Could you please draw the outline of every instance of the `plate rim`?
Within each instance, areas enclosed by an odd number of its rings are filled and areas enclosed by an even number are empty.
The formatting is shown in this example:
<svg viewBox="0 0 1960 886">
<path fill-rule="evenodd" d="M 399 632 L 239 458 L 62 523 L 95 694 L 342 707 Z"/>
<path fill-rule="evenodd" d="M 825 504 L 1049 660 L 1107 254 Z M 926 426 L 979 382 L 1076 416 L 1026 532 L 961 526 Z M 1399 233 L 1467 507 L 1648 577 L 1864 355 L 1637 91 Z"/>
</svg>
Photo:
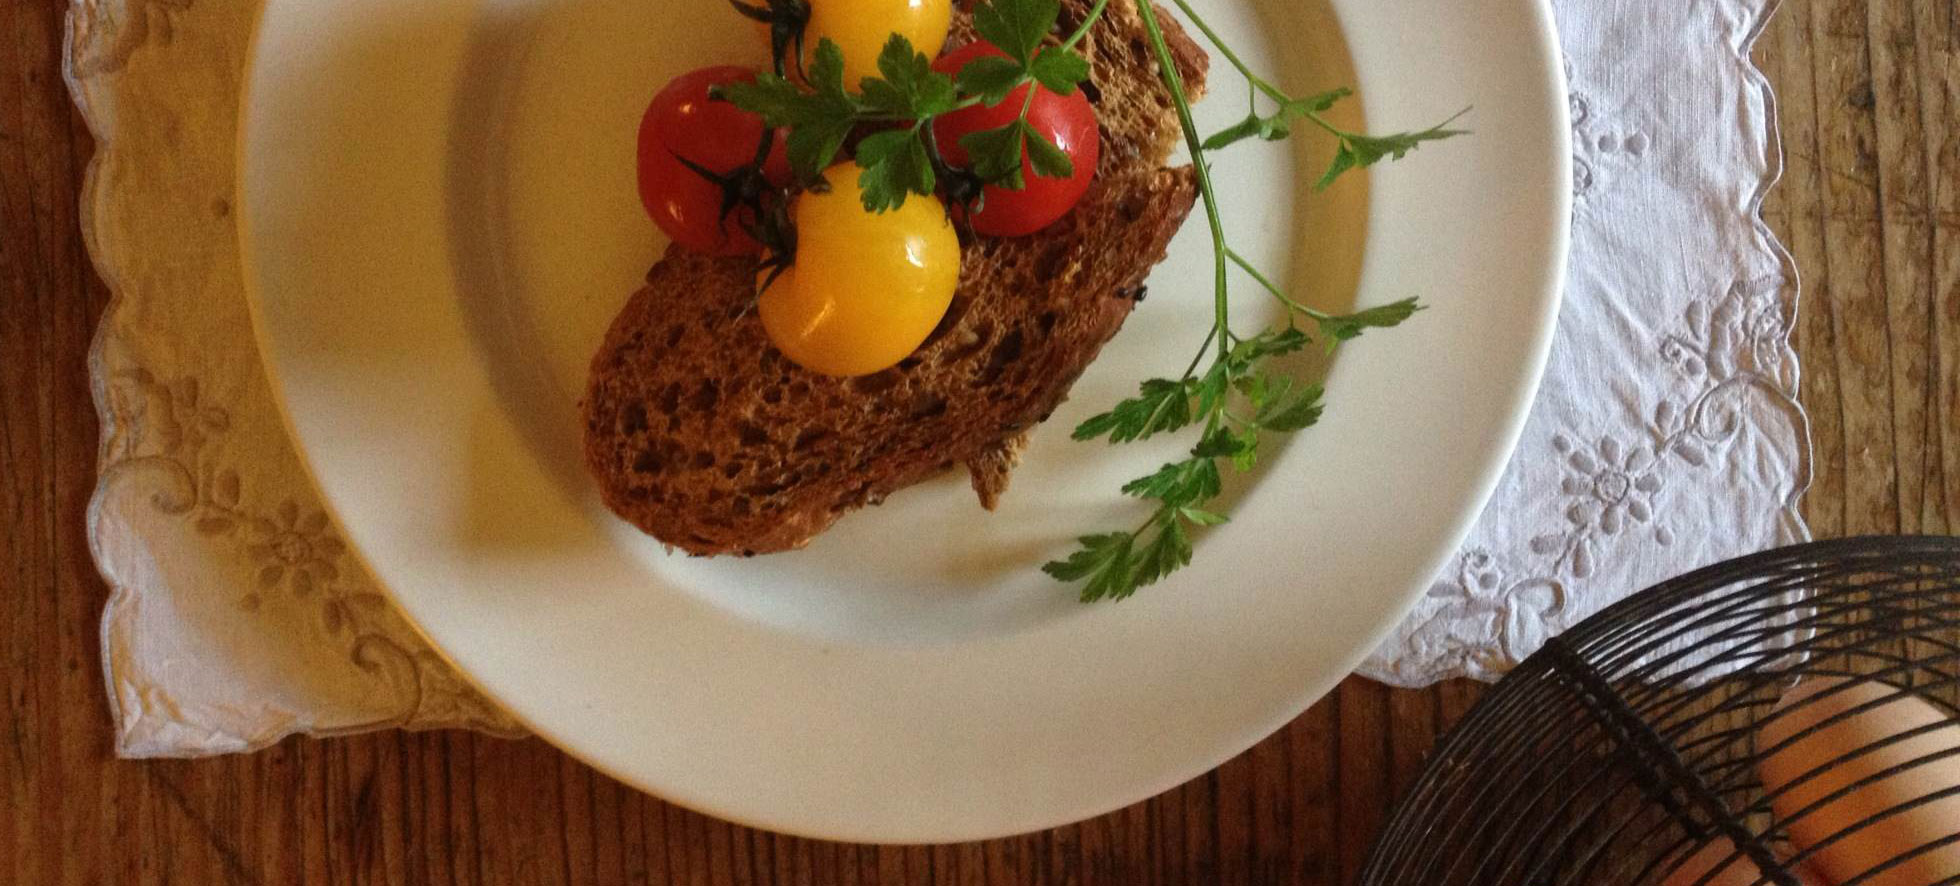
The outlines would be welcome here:
<svg viewBox="0 0 1960 886">
<path fill-rule="evenodd" d="M 464 666 L 423 624 L 364 546 L 348 537 L 347 551 L 375 580 L 411 629 L 456 673 L 536 736 L 595 770 L 674 805 L 747 827 L 833 841 L 906 845 L 1002 838 L 1081 821 L 1160 794 L 1217 768 L 1284 726 L 1350 675 L 1393 629 L 1425 589 L 1420 583 L 1402 594 L 1392 616 L 1381 620 L 1366 643 L 1355 644 L 1341 672 L 1321 680 L 1299 681 L 1292 695 L 1298 702 L 1268 722 L 1248 724 L 1232 733 L 1215 758 L 1147 780 L 1139 779 L 1124 804 L 1046 815 L 1028 826 L 937 835 L 903 834 L 894 839 L 842 829 L 810 828 L 773 820 L 670 785 L 663 785 L 576 748 L 556 730 L 525 715 L 495 687 Z M 1571 133 L 1568 107 L 1561 100 L 1552 104 L 1549 137 L 1561 187 L 1547 196 L 1554 217 L 1543 276 L 1550 281 L 1550 291 L 1535 300 L 1539 310 L 1501 428 L 1502 443 L 1483 460 L 1472 502 L 1459 510 L 1444 534 L 1454 540 L 1424 560 L 1427 574 L 1437 574 L 1469 534 L 1501 479 L 1523 433 L 1548 362 L 1563 298 L 1571 238 Z M 348 526 L 341 501 L 329 492 L 312 446 L 307 446 L 283 378 L 252 257 L 246 172 L 254 89 L 261 58 L 261 35 L 272 4 L 261 5 L 244 58 L 235 143 L 233 198 L 238 210 L 233 228 L 253 334 L 278 417 L 321 504 L 339 528 Z M 1568 88 L 1551 0 L 1506 0 L 1526 9 L 1537 29 L 1530 39 L 1545 60 L 1546 86 L 1552 95 L 1563 97 Z"/>
</svg>

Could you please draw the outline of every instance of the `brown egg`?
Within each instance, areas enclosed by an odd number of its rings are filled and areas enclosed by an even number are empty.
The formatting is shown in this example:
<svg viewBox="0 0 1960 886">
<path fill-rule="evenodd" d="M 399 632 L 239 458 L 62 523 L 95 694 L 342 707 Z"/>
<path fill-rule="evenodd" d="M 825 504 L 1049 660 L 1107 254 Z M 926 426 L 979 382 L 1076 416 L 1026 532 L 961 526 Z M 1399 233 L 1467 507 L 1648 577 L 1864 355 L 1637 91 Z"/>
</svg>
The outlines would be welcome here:
<svg viewBox="0 0 1960 886">
<path fill-rule="evenodd" d="M 1691 855 L 1662 880 L 1662 886 L 1765 886 L 1776 883 L 1747 856 L 1737 854 L 1735 845 L 1726 837 L 1717 837 Z M 1802 865 L 1789 870 L 1804 886 L 1821 886 L 1823 880 Z M 1704 881 L 1711 870 L 1716 870 L 1719 864 L 1719 871 Z"/>
<path fill-rule="evenodd" d="M 1960 725 L 1923 700 L 1881 683 L 1862 683 L 1825 696 L 1823 691 L 1845 684 L 1840 680 L 1812 679 L 1789 691 L 1757 735 L 1759 752 L 1768 751 L 1826 719 L 1872 701 L 1891 700 L 1805 736 L 1758 762 L 1758 772 L 1779 820 L 1787 825 L 1791 840 L 1800 848 L 1817 847 L 1813 858 L 1818 871 L 1839 884 L 1960 831 L 1960 794 L 1887 815 L 1882 812 L 1960 785 L 1960 755 L 1923 762 L 1852 791 L 1806 814 L 1801 809 L 1858 781 L 1925 756 L 1960 747 Z M 1960 843 L 1950 843 L 1871 876 L 1862 886 L 1925 886 L 1960 875 Z M 1868 746 L 1920 727 L 1943 723 L 1943 727 L 1874 750 Z M 1849 828 L 1856 829 L 1828 847 L 1817 844 Z"/>
</svg>

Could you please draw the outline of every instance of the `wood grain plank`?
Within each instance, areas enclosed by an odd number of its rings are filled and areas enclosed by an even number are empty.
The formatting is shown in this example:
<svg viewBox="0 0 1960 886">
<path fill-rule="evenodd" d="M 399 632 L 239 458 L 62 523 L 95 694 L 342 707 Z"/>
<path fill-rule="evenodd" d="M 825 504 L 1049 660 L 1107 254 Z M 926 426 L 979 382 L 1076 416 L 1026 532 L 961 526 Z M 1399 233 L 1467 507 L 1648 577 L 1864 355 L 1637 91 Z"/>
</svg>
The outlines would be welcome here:
<svg viewBox="0 0 1960 886">
<path fill-rule="evenodd" d="M 1877 192 L 1876 103 L 1871 76 L 1865 4 L 1851 0 L 1817 0 L 1811 25 L 1820 161 L 1824 171 L 1821 184 L 1825 242 L 1820 284 L 1812 298 L 1825 301 L 1832 307 L 1832 349 L 1828 355 L 1813 355 L 1812 360 L 1831 359 L 1838 374 L 1844 463 L 1835 467 L 1845 472 L 1841 531 L 1852 534 L 1899 531 L 1896 443 L 1891 418 L 1893 406 L 1890 345 L 1886 332 L 1888 315 Z"/>
<path fill-rule="evenodd" d="M 1804 512 L 1815 536 L 1830 537 L 1846 535 L 1844 514 L 1847 436 L 1843 426 L 1841 383 L 1836 361 L 1830 357 L 1835 347 L 1836 310 L 1831 300 L 1826 250 L 1825 209 L 1820 197 L 1826 172 L 1818 123 L 1818 93 L 1810 63 L 1814 13 L 1810 3 L 1787 2 L 1757 47 L 1757 57 L 1776 89 L 1787 161 L 1781 183 L 1768 194 L 1765 217 L 1794 257 L 1804 289 L 1792 341 L 1803 362 L 1801 400 L 1812 421 L 1815 477 L 1804 502 Z"/>
<path fill-rule="evenodd" d="M 1081 883 L 1085 886 L 1096 886 L 1117 882 L 1113 863 L 1117 845 L 1116 830 L 1120 817 L 1120 812 L 1082 822 L 1078 827 Z M 940 875 L 934 882 L 951 884 L 956 879 Z"/>
<path fill-rule="evenodd" d="M 879 846 L 859 845 L 847 848 L 854 861 L 853 871 L 856 883 L 866 886 L 881 886 L 878 875 L 877 858 Z"/>
<path fill-rule="evenodd" d="M 1455 728 L 1481 698 L 1485 690 L 1484 685 L 1467 679 L 1459 679 L 1440 684 L 1435 688 L 1439 699 L 1439 727 L 1446 732 Z"/>
<path fill-rule="evenodd" d="M 633 793 L 621 785 L 586 767 L 572 762 L 568 759 L 568 764 L 588 786 L 592 807 L 591 818 L 594 824 L 591 876 L 584 882 L 607 883 L 622 883 L 627 881 L 626 860 L 629 845 L 635 841 L 639 832 L 637 820 L 629 827 L 626 820 L 628 806 L 632 804 Z"/>
<path fill-rule="evenodd" d="M 374 814 L 378 858 L 376 868 L 382 878 L 375 882 L 393 885 L 409 882 L 410 871 L 421 868 L 408 835 L 410 787 L 404 761 L 408 743 L 399 736 L 374 736 L 367 744 L 372 750 Z"/>
<path fill-rule="evenodd" d="M 914 846 L 906 848 L 906 883 L 910 886 L 930 886 L 940 881 L 939 865 L 940 861 L 939 850 L 943 847 L 931 846 Z"/>
<path fill-rule="evenodd" d="M 1208 777 L 1212 787 L 1212 830 L 1214 840 L 1211 882 L 1227 886 L 1253 883 L 1253 844 L 1255 829 L 1253 818 L 1253 761 L 1250 750 L 1229 760 Z"/>
<path fill-rule="evenodd" d="M 1184 808 L 1186 803 L 1185 788 L 1182 786 L 1150 800 L 1151 812 L 1148 840 L 1154 863 L 1164 883 L 1189 882 L 1189 869 L 1192 864 L 1187 847 Z"/>
<path fill-rule="evenodd" d="M 644 804 L 641 816 L 646 869 L 649 881 L 653 883 L 665 884 L 674 882 L 668 848 L 666 817 L 668 804 L 649 797 Z"/>
<path fill-rule="evenodd" d="M 405 736 L 397 745 L 397 758 L 402 788 L 402 811 L 398 818 L 398 831 L 390 838 L 402 847 L 405 854 L 405 883 L 409 886 L 426 886 L 448 883 L 447 868 L 451 861 L 445 849 L 452 839 L 446 807 L 446 797 L 439 781 L 432 783 L 428 766 L 431 753 L 430 735 Z"/>
<path fill-rule="evenodd" d="M 478 873 L 480 881 L 487 884 L 517 882 L 517 866 L 513 857 L 519 850 L 505 835 L 514 811 L 506 808 L 509 802 L 507 755 L 508 743 L 473 738 L 468 745 L 476 788 L 472 798 L 472 819 L 478 831 Z"/>
<path fill-rule="evenodd" d="M 1335 746 L 1339 770 L 1337 810 L 1339 882 L 1350 883 L 1356 881 L 1373 837 L 1383 824 L 1390 786 L 1389 757 L 1389 687 L 1351 676 L 1336 689 L 1339 701 L 1339 736 Z"/>
<path fill-rule="evenodd" d="M 1421 772 L 1428 752 L 1439 735 L 1439 718 L 1440 696 L 1435 689 L 1401 691 L 1391 690 L 1388 694 L 1388 801 L 1391 805 L 1407 792 Z"/>
<path fill-rule="evenodd" d="M 902 847 L 883 847 L 872 850 L 875 861 L 876 878 L 875 882 L 883 886 L 904 886 L 908 881 L 906 862 L 906 850 Z"/>
<path fill-rule="evenodd" d="M 1341 711 L 1341 696 L 1337 694 L 1316 704 L 1281 732 L 1287 754 L 1288 794 L 1292 805 L 1285 850 L 1287 883 L 1347 883 L 1341 876 L 1338 802 L 1341 772 L 1337 746 Z"/>
<path fill-rule="evenodd" d="M 282 743 L 295 751 L 296 764 L 291 794 L 293 812 L 299 832 L 296 856 L 288 862 L 287 872 L 306 886 L 333 882 L 329 873 L 330 835 L 326 823 L 326 743 L 312 739 L 294 738 Z"/>
<path fill-rule="evenodd" d="M 665 847 L 667 878 L 666 883 L 683 884 L 700 882 L 691 878 L 692 863 L 687 830 L 689 813 L 674 804 L 662 804 L 662 835 Z"/>
<path fill-rule="evenodd" d="M 1155 886 L 1164 882 L 1163 869 L 1157 862 L 1154 853 L 1156 843 L 1152 840 L 1154 817 L 1152 804 L 1146 801 L 1134 804 L 1106 819 L 1111 822 L 1113 835 L 1112 844 L 1113 857 L 1110 866 L 1115 872 L 1118 883 L 1140 886 Z"/>
<path fill-rule="evenodd" d="M 62 800 L 58 821 L 63 845 L 72 845 L 68 838 L 97 822 L 104 804 L 115 802 L 113 776 L 92 765 L 111 747 L 102 677 L 99 636 L 93 623 L 105 596 L 84 536 L 62 529 L 83 524 L 94 485 L 94 471 L 62 455 L 71 452 L 94 453 L 97 441 L 87 368 L 78 363 L 52 364 L 46 374 L 51 394 L 47 401 L 54 438 L 42 451 L 52 462 L 53 524 L 42 534 L 52 545 L 49 559 L 55 566 L 55 691 L 59 700 L 55 766 L 62 775 L 55 786 Z M 73 236 L 50 242 L 52 334 L 48 339 L 57 354 L 85 350 L 93 337 L 95 321 L 108 297 L 92 276 L 84 253 Z M 68 185 L 81 173 L 89 139 L 60 89 L 48 89 L 43 96 L 52 136 L 62 140 L 45 159 L 54 167 L 46 193 L 49 205 L 37 214 L 43 222 L 75 231 L 79 226 L 78 210 Z M 84 857 L 63 872 L 62 883 L 89 884 L 106 881 L 107 857 L 80 852 Z M 40 60 L 47 63 L 59 57 L 57 45 L 48 45 Z M 43 19 L 40 26 L 53 28 L 53 20 Z"/>
<path fill-rule="evenodd" d="M 820 842 L 810 844 L 811 855 L 812 882 L 821 886 L 830 886 L 843 883 L 841 849 L 839 844 Z"/>
<path fill-rule="evenodd" d="M 1035 882 L 1032 853 L 1033 843 L 1031 837 L 1015 837 L 985 842 L 985 856 L 986 882 L 992 886 L 1005 886 Z"/>
<path fill-rule="evenodd" d="M 1182 834 L 1182 850 L 1185 860 L 1184 874 L 1186 882 L 1199 883 L 1215 882 L 1219 874 L 1218 859 L 1216 802 L 1217 798 L 1217 774 L 1211 773 L 1188 782 L 1177 791 L 1181 798 L 1181 825 L 1173 823 L 1172 827 L 1180 827 Z"/>
<path fill-rule="evenodd" d="M 1929 512 L 1928 473 L 1937 452 L 1929 446 L 1928 417 L 1935 388 L 1931 285 L 1933 224 L 1927 203 L 1931 189 L 1926 177 L 1928 142 L 1924 131 L 1914 16 L 1908 6 L 1880 3 L 1866 6 L 1866 47 L 1870 61 L 1876 156 L 1874 169 L 1878 210 L 1892 404 L 1891 414 L 1897 481 L 1899 530 L 1922 533 L 1929 522 L 1944 523 L 1936 512 Z"/>
<path fill-rule="evenodd" d="M 706 853 L 708 868 L 708 882 L 713 886 L 735 886 L 740 880 L 737 873 L 735 842 L 733 831 L 734 826 L 722 821 L 696 815 L 695 819 L 701 822 L 706 835 Z"/>
<path fill-rule="evenodd" d="M 1938 339 L 1939 375 L 1935 406 L 1927 420 L 1936 426 L 1941 456 L 1939 463 L 1945 521 L 1941 531 L 1960 534 L 1960 421 L 1954 417 L 1960 416 L 1960 221 L 1942 223 L 1936 231 L 1934 272 L 1936 299 L 1934 310 Z M 1952 151 L 1943 163 L 1943 175 L 1949 180 L 1960 177 L 1960 148 L 1948 143 Z M 1960 114 L 1949 114 L 1946 132 L 1960 132 Z M 1960 84 L 1952 84 L 1950 95 L 1960 96 Z M 1960 67 L 1960 54 L 1955 54 L 1948 63 Z M 1949 100 L 1948 109 L 1956 106 Z M 1949 72 L 1949 77 L 1960 77 Z"/>
<path fill-rule="evenodd" d="M 1071 825 L 1049 831 L 1036 839 L 1039 860 L 1038 867 L 1043 881 L 1058 886 L 1078 886 L 1082 883 L 1081 860 L 1081 835 L 1079 826 Z"/>
<path fill-rule="evenodd" d="M 484 879 L 481 861 L 481 828 L 478 816 L 475 737 L 459 732 L 443 733 L 441 748 L 445 764 L 441 776 L 448 790 L 447 802 L 453 843 L 445 850 L 451 861 L 449 868 L 452 886 L 478 886 L 490 882 Z"/>
<path fill-rule="evenodd" d="M 707 833 L 707 821 L 700 815 L 676 808 L 674 817 L 670 817 L 670 823 L 678 818 L 680 825 L 675 836 L 680 838 L 679 851 L 671 858 L 675 863 L 676 883 L 697 884 L 701 886 L 712 886 Z"/>
<path fill-rule="evenodd" d="M 1939 473 L 1931 497 L 1936 499 L 1944 520 L 1939 530 L 1949 533 L 1960 532 L 1960 10 L 1954 3 L 1920 3 L 1914 5 L 1921 119 L 1919 130 L 1924 134 L 1928 215 L 1933 228 L 1931 239 L 1929 309 L 1934 340 L 1935 379 L 1927 423 L 1937 454 L 1934 464 Z"/>
<path fill-rule="evenodd" d="M 1256 745 L 1246 756 L 1248 764 L 1245 810 L 1248 830 L 1243 851 L 1247 858 L 1247 881 L 1259 884 L 1275 884 L 1287 882 L 1288 860 L 1285 848 L 1295 800 L 1286 793 L 1291 784 L 1286 737 L 1283 732 Z"/>
<path fill-rule="evenodd" d="M 621 873 L 620 882 L 629 886 L 645 886 L 654 882 L 655 859 L 646 834 L 646 822 L 651 802 L 640 793 L 616 784 L 612 789 L 620 799 L 619 825 L 621 832 Z"/>
<path fill-rule="evenodd" d="M 56 883 L 59 863 L 39 848 L 59 844 L 62 825 L 48 800 L 59 796 L 60 767 L 48 765 L 60 741 L 60 681 L 53 679 L 59 648 L 56 620 L 59 602 L 52 536 L 57 524 L 54 485 L 51 367 L 41 357 L 57 347 L 53 299 L 58 297 L 50 278 L 35 180 L 46 178 L 43 154 L 50 149 L 44 103 L 36 85 L 39 44 L 45 40 L 30 8 L 0 9 L 0 36 L 0 128 L 8 137 L 0 164 L 0 232 L 9 243 L 0 274 L 0 294 L 7 298 L 0 325 L 0 347 L 10 352 L 0 375 L 0 402 L 7 416 L 0 420 L 0 499 L 8 525 L 0 539 L 9 579 L 5 616 L 7 632 L 7 752 L 2 757 L 14 809 L 32 809 L 35 813 L 8 815 L 5 866 L 16 881 Z"/>
</svg>

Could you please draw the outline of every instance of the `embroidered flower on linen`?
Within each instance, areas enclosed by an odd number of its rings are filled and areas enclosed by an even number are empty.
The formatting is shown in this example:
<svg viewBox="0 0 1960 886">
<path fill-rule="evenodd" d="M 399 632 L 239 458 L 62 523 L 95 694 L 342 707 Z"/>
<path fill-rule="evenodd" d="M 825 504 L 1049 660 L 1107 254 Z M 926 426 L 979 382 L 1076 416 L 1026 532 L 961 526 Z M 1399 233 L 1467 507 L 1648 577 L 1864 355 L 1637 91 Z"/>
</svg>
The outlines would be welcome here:
<svg viewBox="0 0 1960 886">
<path fill-rule="evenodd" d="M 1596 112 L 1593 101 L 1578 83 L 1569 59 L 1565 62 L 1569 87 L 1569 116 L 1572 128 L 1573 197 L 1583 200 L 1600 186 L 1612 167 L 1628 166 L 1642 161 L 1652 145 L 1650 137 L 1643 131 L 1616 129 Z"/>
<path fill-rule="evenodd" d="M 261 590 L 270 590 L 283 584 L 299 597 L 310 596 L 315 590 L 340 577 L 335 561 L 345 552 L 344 544 L 328 532 L 329 520 L 324 513 L 316 510 L 303 512 L 290 498 L 279 506 L 276 518 L 256 518 L 253 523 L 257 539 L 249 548 L 251 555 L 262 564 L 257 574 L 256 583 Z"/>
<path fill-rule="evenodd" d="M 1565 474 L 1559 488 L 1569 528 L 1533 537 L 1528 545 L 1535 555 L 1556 557 L 1556 568 L 1580 579 L 1594 574 L 1600 539 L 1616 537 L 1634 524 L 1649 524 L 1655 521 L 1655 497 L 1664 487 L 1655 450 L 1646 446 L 1628 447 L 1609 434 L 1590 447 L 1576 442 L 1566 434 L 1556 434 L 1551 443 L 1564 461 Z M 1665 546 L 1672 539 L 1662 529 L 1657 529 L 1655 539 Z"/>
<path fill-rule="evenodd" d="M 1705 378 L 1718 382 L 1746 374 L 1758 376 L 1786 391 L 1795 391 L 1795 362 L 1787 357 L 1790 321 L 1782 296 L 1784 281 L 1777 275 L 1737 281 L 1731 284 L 1719 299 L 1693 301 L 1684 313 L 1684 329 L 1661 340 L 1660 353 L 1663 359 L 1686 377 L 1697 380 Z"/>
<path fill-rule="evenodd" d="M 1427 593 L 1428 600 L 1420 608 L 1422 622 L 1408 639 L 1415 654 L 1403 660 L 1422 663 L 1425 668 L 1439 665 L 1456 673 L 1486 679 L 1494 679 L 1531 653 L 1543 638 L 1562 631 L 1567 625 L 1569 599 L 1565 586 L 1555 579 L 1539 577 L 1512 578 L 1498 556 L 1488 549 L 1479 547 L 1464 550 Z M 1399 675 L 1413 681 L 1422 679 L 1417 673 Z"/>
<path fill-rule="evenodd" d="M 1557 435 L 1553 441 L 1555 449 L 1565 457 L 1569 473 L 1560 486 L 1562 493 L 1577 500 L 1566 509 L 1567 520 L 1580 527 L 1594 527 L 1607 536 L 1617 535 L 1628 522 L 1646 523 L 1653 518 L 1653 497 L 1663 486 L 1661 476 L 1652 470 L 1656 459 L 1647 447 L 1625 447 L 1612 437 L 1603 437 L 1594 448 L 1579 446 L 1564 435 Z"/>
</svg>

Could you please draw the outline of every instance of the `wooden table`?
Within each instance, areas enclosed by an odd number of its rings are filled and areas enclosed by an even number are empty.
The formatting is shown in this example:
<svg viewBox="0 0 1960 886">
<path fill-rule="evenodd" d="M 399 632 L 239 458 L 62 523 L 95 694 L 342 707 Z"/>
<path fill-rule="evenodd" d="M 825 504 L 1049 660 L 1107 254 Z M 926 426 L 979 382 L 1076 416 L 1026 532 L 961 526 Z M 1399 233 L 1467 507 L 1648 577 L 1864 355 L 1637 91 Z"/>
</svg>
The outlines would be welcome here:
<svg viewBox="0 0 1960 886">
<path fill-rule="evenodd" d="M 105 590 L 91 563 L 83 530 L 97 437 L 83 356 L 108 294 L 92 272 L 77 230 L 77 191 L 91 143 L 58 75 L 64 0 L 0 0 L 0 527 L 0 787 L 0 883 L 421 883 L 1350 883 L 1390 805 L 1419 770 L 1426 749 L 1479 695 L 1469 683 L 1398 692 L 1354 678 L 1272 738 L 1212 773 L 1158 798 L 1091 822 L 1023 838 L 949 847 L 883 848 L 825 844 L 755 832 L 694 815 L 624 788 L 537 741 L 509 742 L 456 733 L 288 741 L 265 753 L 203 761 L 127 762 L 113 760 L 95 632 Z M 1803 396 L 1815 424 L 1817 479 L 1804 508 L 1817 535 L 1960 531 L 1960 7 L 1948 0 L 1790 0 L 1757 53 L 1779 93 L 1790 168 L 1767 213 L 1804 270 L 1806 290 L 1797 339 L 1805 370 Z"/>
</svg>

